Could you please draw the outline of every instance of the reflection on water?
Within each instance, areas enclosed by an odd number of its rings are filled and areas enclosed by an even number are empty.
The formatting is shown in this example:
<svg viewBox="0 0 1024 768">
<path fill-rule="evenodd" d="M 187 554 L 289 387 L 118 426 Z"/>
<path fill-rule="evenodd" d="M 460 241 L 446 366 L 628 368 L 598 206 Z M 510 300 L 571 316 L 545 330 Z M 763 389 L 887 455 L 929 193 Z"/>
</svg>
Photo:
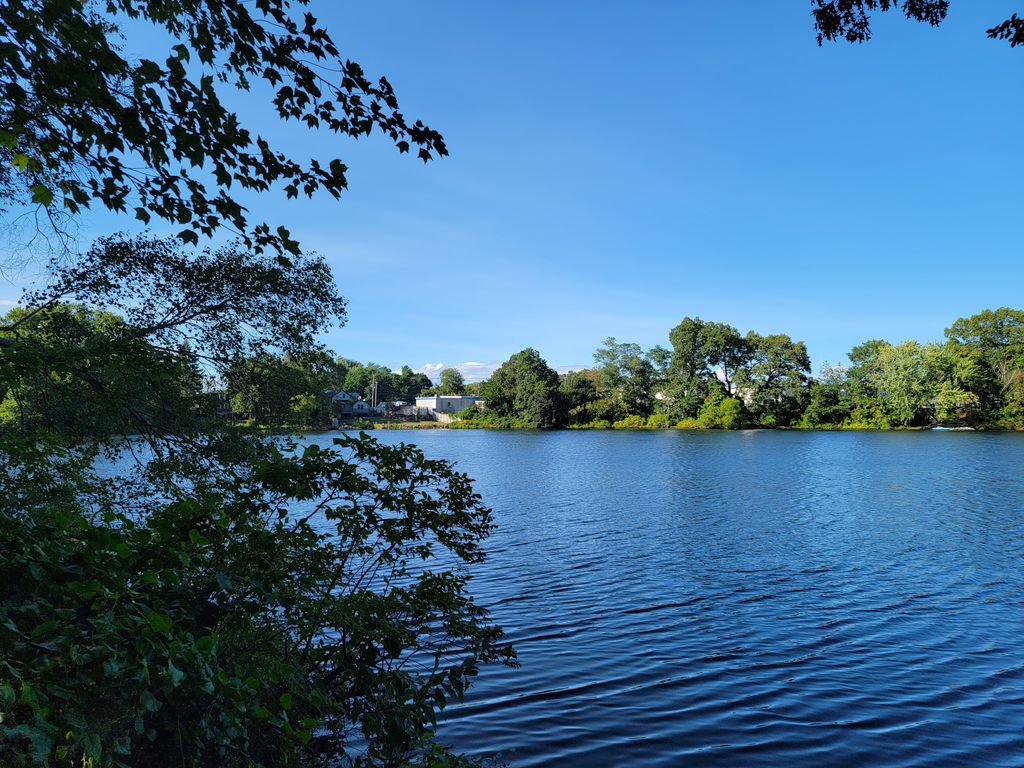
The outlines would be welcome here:
<svg viewBox="0 0 1024 768">
<path fill-rule="evenodd" d="M 500 527 L 489 542 L 490 560 L 474 570 L 473 592 L 512 636 L 523 669 L 486 668 L 463 705 L 450 709 L 441 736 L 461 750 L 521 766 L 1024 765 L 1024 436 L 951 433 L 693 433 L 416 431 L 374 433 L 380 440 L 416 442 L 432 457 L 451 458 L 476 480 Z"/>
</svg>

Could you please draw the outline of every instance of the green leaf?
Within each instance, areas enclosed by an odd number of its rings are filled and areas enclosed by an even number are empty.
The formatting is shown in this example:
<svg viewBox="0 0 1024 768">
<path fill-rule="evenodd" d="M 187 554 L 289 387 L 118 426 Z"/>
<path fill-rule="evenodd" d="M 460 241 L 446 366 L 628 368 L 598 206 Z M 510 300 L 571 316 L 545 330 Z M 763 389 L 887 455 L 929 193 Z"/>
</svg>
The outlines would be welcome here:
<svg viewBox="0 0 1024 768">
<path fill-rule="evenodd" d="M 168 660 L 167 667 L 167 671 L 173 688 L 174 687 L 178 687 L 185 677 L 185 673 L 176 667 L 171 660 Z"/>
<path fill-rule="evenodd" d="M 172 620 L 165 614 L 152 611 L 147 614 L 147 620 L 151 628 L 155 631 L 162 634 L 169 634 L 172 627 Z"/>
<path fill-rule="evenodd" d="M 144 713 L 145 712 L 150 712 L 157 711 L 162 705 L 148 690 L 144 690 L 140 696 L 140 705 Z"/>
<path fill-rule="evenodd" d="M 27 155 L 20 153 L 15 153 L 12 160 L 12 165 L 17 166 L 20 171 L 24 171 L 28 164 L 29 163 L 29 159 Z"/>
<path fill-rule="evenodd" d="M 159 79 L 162 73 L 162 69 L 154 62 L 150 60 L 142 59 L 139 66 L 136 71 L 138 75 L 143 82 L 153 82 Z"/>
<path fill-rule="evenodd" d="M 290 693 L 283 693 L 279 698 L 279 703 L 282 708 L 287 711 L 291 708 L 292 704 L 292 698 Z"/>
<path fill-rule="evenodd" d="M 45 206 L 49 206 L 52 202 L 54 197 L 53 193 L 46 185 L 37 184 L 30 187 L 29 190 L 32 195 L 32 202 Z"/>
</svg>

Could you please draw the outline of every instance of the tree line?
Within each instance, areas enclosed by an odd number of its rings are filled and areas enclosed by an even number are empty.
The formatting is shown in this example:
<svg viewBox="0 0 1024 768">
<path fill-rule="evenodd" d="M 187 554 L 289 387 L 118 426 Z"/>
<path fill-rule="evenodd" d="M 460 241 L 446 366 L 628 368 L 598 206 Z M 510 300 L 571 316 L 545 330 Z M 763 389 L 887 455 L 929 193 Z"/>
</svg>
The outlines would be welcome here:
<svg viewBox="0 0 1024 768">
<path fill-rule="evenodd" d="M 131 353 L 140 365 L 129 371 L 119 364 L 126 352 L 113 353 L 131 332 L 131 326 L 121 314 L 78 303 L 57 302 L 45 307 L 15 307 L 0 316 L 0 340 L 14 341 L 15 335 L 4 328 L 18 328 L 17 337 L 23 344 L 75 340 L 82 352 L 97 360 L 108 359 L 110 364 L 91 369 L 92 386 L 84 387 L 71 370 L 60 372 L 27 367 L 18 370 L 19 376 L 0 380 L 0 426 L 35 426 L 82 435 L 97 435 L 111 431 L 111 411 L 101 400 L 110 400 L 113 389 L 119 397 L 131 397 L 136 416 L 143 415 L 148 425 L 160 431 L 172 431 L 194 423 L 197 418 L 229 413 L 235 419 L 272 427 L 316 428 L 329 426 L 340 411 L 331 396 L 340 390 L 368 401 L 413 403 L 418 396 L 459 394 L 470 388 L 456 368 L 442 369 L 438 384 L 406 364 L 397 370 L 375 363 L 364 363 L 315 348 L 285 352 L 264 349 L 252 354 L 235 354 L 220 369 L 208 366 L 184 340 L 171 351 L 136 338 Z M 131 423 L 124 423 L 124 429 L 136 429 Z"/>
<path fill-rule="evenodd" d="M 1024 311 L 1000 307 L 954 321 L 942 342 L 868 340 L 849 351 L 849 365 L 826 365 L 813 376 L 806 345 L 785 334 L 741 333 L 732 325 L 686 317 L 668 333 L 669 346 L 647 349 L 609 337 L 596 351 L 592 368 L 559 375 L 531 347 L 515 354 L 478 388 L 486 406 L 462 413 L 466 426 L 541 428 L 775 428 L 884 429 L 941 426 L 983 429 L 1024 429 Z"/>
</svg>

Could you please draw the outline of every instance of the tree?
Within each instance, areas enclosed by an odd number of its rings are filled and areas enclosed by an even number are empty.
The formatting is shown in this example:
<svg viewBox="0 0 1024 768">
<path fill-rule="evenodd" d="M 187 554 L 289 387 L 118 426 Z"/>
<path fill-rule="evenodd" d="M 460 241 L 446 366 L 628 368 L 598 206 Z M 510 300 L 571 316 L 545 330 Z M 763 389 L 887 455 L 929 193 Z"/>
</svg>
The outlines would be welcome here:
<svg viewBox="0 0 1024 768">
<path fill-rule="evenodd" d="M 249 357 L 239 357 L 222 373 L 233 412 L 255 420 L 258 424 L 278 426 L 296 423 L 295 414 L 312 417 L 316 410 L 308 408 L 311 397 L 315 403 L 321 391 L 305 374 L 301 367 L 288 357 L 265 353 Z M 300 403 L 306 404 L 305 408 L 295 408 Z M 304 418 L 300 423 L 309 423 Z"/>
<path fill-rule="evenodd" d="M 464 476 L 408 446 L 387 447 L 363 435 L 303 449 L 205 418 L 196 373 L 225 376 L 236 364 L 263 361 L 304 385 L 284 402 L 290 413 L 307 417 L 327 367 L 315 339 L 331 323 L 344 321 L 344 304 L 323 261 L 303 254 L 286 227 L 250 223 L 237 191 L 341 195 L 347 170 L 338 158 L 289 156 L 241 123 L 221 99 L 225 89 L 270 85 L 279 117 L 352 138 L 381 130 L 402 153 L 415 147 L 423 160 L 447 153 L 440 134 L 403 116 L 387 80 L 371 80 L 341 53 L 310 13 L 294 21 L 290 0 L 204 0 L 85 3 L 62 0 L 11 0 L 0 6 L 0 168 L 0 210 L 27 198 L 61 228 L 60 216 L 94 205 L 179 227 L 177 243 L 146 238 L 102 240 L 84 259 L 51 263 L 52 280 L 0 326 L 0 409 L 9 420 L 0 434 L 0 764 L 252 768 L 286 765 L 465 765 L 433 738 L 437 711 L 462 695 L 482 662 L 515 661 L 499 630 L 468 594 L 463 566 L 480 559 L 491 516 Z M 164 61 L 124 58 L 117 23 L 153 23 L 174 40 Z M 93 413 L 56 419 L 46 397 L 77 386 L 88 390 Z M 227 248 L 197 251 L 183 249 L 225 228 L 241 239 Z M 180 422 L 164 424 L 160 405 L 173 384 Z M 95 471 L 104 454 L 120 462 L 114 475 Z M 31 404 L 42 402 L 49 424 L 37 419 Z"/>
<path fill-rule="evenodd" d="M 608 337 L 595 353 L 594 358 L 597 368 L 602 389 L 607 393 L 612 393 L 620 399 L 627 414 L 648 417 L 652 411 L 654 403 L 653 389 L 656 378 L 656 370 L 650 359 L 645 355 L 639 345 L 632 343 L 619 343 L 612 337 Z"/>
<path fill-rule="evenodd" d="M 289 764 L 461 765 L 432 738 L 436 712 L 460 696 L 482 662 L 514 662 L 514 654 L 466 590 L 467 577 L 458 569 L 422 568 L 423 557 L 470 564 L 483 556 L 481 542 L 490 530 L 490 515 L 463 475 L 407 446 L 385 447 L 364 436 L 342 439 L 329 449 L 300 450 L 202 418 L 202 393 L 181 384 L 178 363 L 203 359 L 231 374 L 233 361 L 267 362 L 296 393 L 274 401 L 293 418 L 311 408 L 309 381 L 331 373 L 330 357 L 296 348 L 319 329 L 266 321 L 261 303 L 232 292 L 220 311 L 257 335 L 239 337 L 221 328 L 205 302 L 177 312 L 190 283 L 170 281 L 156 297 L 138 293 L 126 318 L 55 302 L 39 290 L 40 306 L 15 309 L 1 333 L 0 391 L 15 391 L 13 428 L 0 430 L 0 584 L 0 704 L 0 765 L 23 766 L 92 759 L 97 766 L 195 766 L 255 768 Z M 25 405 L 82 381 L 96 390 L 88 412 L 91 431 L 60 421 L 39 425 Z M 165 359 L 180 420 L 161 430 L 151 393 L 161 394 Z M 97 455 L 141 448 L 150 456 L 109 476 L 94 472 Z M 147 286 L 147 277 L 123 276 L 104 291 L 98 281 L 80 287 L 110 306 L 127 296 L 125 281 Z M 167 346 L 167 340 L 189 337 L 208 347 Z M 64 295 L 68 272 L 55 274 L 52 289 Z M 255 397 L 266 399 L 267 379 L 254 378 Z M 27 400 L 23 380 L 47 389 Z M 158 269 L 162 261 L 141 259 L 137 270 Z M 309 284 L 312 295 L 331 289 Z"/>
<path fill-rule="evenodd" d="M 446 368 L 441 371 L 439 386 L 435 389 L 438 395 L 454 395 L 463 394 L 465 387 L 465 383 L 461 372 L 454 368 Z"/>
<path fill-rule="evenodd" d="M 847 369 L 841 366 L 831 366 L 826 363 L 822 367 L 817 378 L 809 381 L 808 402 L 801 420 L 801 426 L 811 428 L 840 426 L 850 418 L 853 405 L 847 380 Z"/>
<path fill-rule="evenodd" d="M 548 366 L 535 349 L 527 348 L 513 355 L 497 369 L 488 381 L 482 386 L 482 394 L 488 410 L 500 416 L 514 419 L 531 428 L 551 428 L 563 424 L 565 419 L 565 409 L 560 395 L 558 374 Z"/>
<path fill-rule="evenodd" d="M 598 398 L 598 391 L 596 381 L 599 375 L 595 370 L 572 371 L 560 376 L 559 388 L 563 405 L 566 410 L 569 422 L 575 424 L 587 423 L 596 418 L 592 413 L 591 406 Z"/>
<path fill-rule="evenodd" d="M 996 310 L 984 310 L 976 315 L 956 320 L 945 332 L 945 337 L 954 344 L 977 349 L 994 368 L 996 364 L 1003 363 L 1024 367 L 1024 312 L 1003 307 Z"/>
<path fill-rule="evenodd" d="M 976 350 L 963 348 L 947 343 L 930 356 L 929 362 L 937 387 L 933 409 L 935 418 L 939 423 L 978 426 L 999 421 L 991 411 L 991 404 L 986 401 L 986 396 L 991 390 L 991 373 L 985 366 L 981 354 Z"/>
<path fill-rule="evenodd" d="M 895 345 L 879 340 L 872 340 L 856 347 L 849 354 L 851 366 L 846 374 L 851 385 L 854 404 L 852 418 L 857 425 L 888 428 L 890 424 L 905 426 L 925 422 L 931 415 L 938 387 L 933 359 L 939 352 L 937 345 L 923 345 L 911 340 Z"/>
<path fill-rule="evenodd" d="M 400 388 L 396 377 L 388 367 L 373 363 L 357 364 L 348 369 L 344 382 L 344 390 L 352 392 L 359 392 L 368 402 L 374 398 L 374 384 L 376 384 L 376 399 L 378 403 L 396 399 Z"/>
<path fill-rule="evenodd" d="M 814 7 L 812 13 L 819 43 L 841 39 L 858 43 L 865 42 L 871 38 L 870 14 L 875 11 L 882 12 L 898 9 L 909 19 L 937 26 L 945 19 L 949 8 L 949 0 L 858 0 L 812 0 Z M 987 30 L 988 38 L 1006 41 L 1013 47 L 1024 43 L 1024 20 L 1015 14 Z"/>
<path fill-rule="evenodd" d="M 82 3 L 63 0 L 7 0 L 0 8 L 3 43 L 0 50 L 0 159 L 20 169 L 16 185 L 52 216 L 75 213 L 94 204 L 147 221 L 155 218 L 180 227 L 179 238 L 193 244 L 224 226 L 235 231 L 249 248 L 298 253 L 298 245 L 285 227 L 251 223 L 232 189 L 266 192 L 279 186 L 289 198 L 324 191 L 336 199 L 347 186 L 347 168 L 339 158 L 306 158 L 289 154 L 243 123 L 223 101 L 225 91 L 265 85 L 274 91 L 273 105 L 280 119 L 355 139 L 379 130 L 403 153 L 415 148 L 422 161 L 448 154 L 442 136 L 419 121 L 409 121 L 400 110 L 392 85 L 383 77 L 372 81 L 358 64 L 344 58 L 326 29 L 309 13 L 293 19 L 294 5 L 305 6 L 307 0 L 262 0 L 254 5 L 243 0 L 186 0 L 169 7 L 160 0 L 110 0 L 104 3 Z M 154 25 L 175 40 L 164 60 L 125 57 L 119 25 L 125 19 Z"/>
<path fill-rule="evenodd" d="M 935 395 L 935 384 L 928 358 L 937 352 L 933 345 L 923 345 L 913 340 L 896 345 L 888 345 L 880 349 L 878 355 L 878 368 L 874 383 L 885 401 L 887 410 L 894 423 L 905 426 L 927 418 Z"/>
<path fill-rule="evenodd" d="M 750 357 L 750 347 L 736 329 L 723 323 L 707 323 L 698 317 L 684 317 L 681 323 L 669 332 L 669 340 L 672 344 L 672 356 L 671 373 L 677 384 L 677 389 L 682 389 L 685 397 L 690 389 L 700 389 L 708 382 L 720 381 L 725 394 L 730 395 L 735 392 L 734 379 L 737 371 Z"/>
<path fill-rule="evenodd" d="M 433 386 L 432 382 L 426 374 L 413 372 L 411 368 L 407 365 L 402 367 L 396 381 L 397 390 L 396 395 L 398 399 L 404 402 L 410 403 L 414 402 L 416 396 Z"/>
<path fill-rule="evenodd" d="M 810 363 L 805 344 L 801 342 L 793 342 L 788 335 L 778 334 L 763 336 L 752 331 L 747 334 L 745 341 L 750 353 L 750 359 L 737 375 L 738 389 L 748 401 L 748 407 L 763 426 L 787 426 L 799 419 L 807 404 Z"/>
<path fill-rule="evenodd" d="M 1024 311 L 1001 308 L 996 310 L 985 310 L 971 317 L 958 319 L 945 332 L 948 343 L 959 356 L 974 356 L 977 369 L 971 371 L 969 388 L 977 397 L 979 411 L 993 413 L 1002 410 L 1005 426 L 1016 426 L 1024 415 Z"/>
<path fill-rule="evenodd" d="M 144 431 L 166 432 L 184 426 L 212 413 L 212 404 L 201 398 L 198 372 L 190 349 L 161 348 L 136 335 L 122 317 L 110 312 L 90 309 L 82 304 L 54 303 L 40 308 L 15 307 L 0 318 L 0 428 L 30 434 L 42 429 L 82 440 L 114 431 L 128 434 Z M 139 366 L 124 367 L 124 359 L 138 360 Z"/>
</svg>

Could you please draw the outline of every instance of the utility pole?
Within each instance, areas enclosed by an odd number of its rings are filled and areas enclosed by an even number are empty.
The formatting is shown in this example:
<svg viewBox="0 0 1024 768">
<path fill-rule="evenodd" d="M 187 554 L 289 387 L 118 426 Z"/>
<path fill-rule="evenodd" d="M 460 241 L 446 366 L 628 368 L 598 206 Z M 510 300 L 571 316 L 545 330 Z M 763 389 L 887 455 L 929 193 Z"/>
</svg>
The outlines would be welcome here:
<svg viewBox="0 0 1024 768">
<path fill-rule="evenodd" d="M 371 394 L 372 398 L 371 402 L 371 406 L 375 411 L 377 403 L 377 379 L 375 374 L 371 380 Z"/>
</svg>

